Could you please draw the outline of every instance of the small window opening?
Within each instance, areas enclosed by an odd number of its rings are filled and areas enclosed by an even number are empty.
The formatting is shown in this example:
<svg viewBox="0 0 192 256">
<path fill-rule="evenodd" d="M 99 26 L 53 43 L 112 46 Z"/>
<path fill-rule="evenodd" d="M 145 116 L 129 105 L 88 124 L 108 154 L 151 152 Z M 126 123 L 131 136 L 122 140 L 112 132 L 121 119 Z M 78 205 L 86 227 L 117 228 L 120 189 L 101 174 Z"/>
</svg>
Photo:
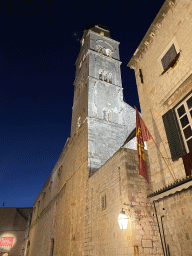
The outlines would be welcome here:
<svg viewBox="0 0 192 256">
<path fill-rule="evenodd" d="M 177 54 L 174 44 L 172 44 L 172 46 L 170 48 L 161 60 L 164 70 L 168 67 L 168 66 L 173 60 L 176 56 Z"/>
<path fill-rule="evenodd" d="M 106 209 L 106 194 L 102 196 L 101 199 L 101 209 L 102 211 Z"/>
</svg>

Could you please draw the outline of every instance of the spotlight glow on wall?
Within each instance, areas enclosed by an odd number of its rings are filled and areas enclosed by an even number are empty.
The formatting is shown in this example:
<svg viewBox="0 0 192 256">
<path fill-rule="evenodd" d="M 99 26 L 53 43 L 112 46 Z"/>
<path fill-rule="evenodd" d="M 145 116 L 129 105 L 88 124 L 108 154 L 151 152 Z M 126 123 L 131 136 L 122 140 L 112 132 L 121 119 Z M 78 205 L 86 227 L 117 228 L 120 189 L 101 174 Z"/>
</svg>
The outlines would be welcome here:
<svg viewBox="0 0 192 256">
<path fill-rule="evenodd" d="M 120 214 L 118 218 L 118 222 L 121 230 L 126 230 L 128 225 L 129 218 L 125 215 L 125 210 L 124 212 L 122 208 L 122 212 L 121 210 Z"/>
</svg>

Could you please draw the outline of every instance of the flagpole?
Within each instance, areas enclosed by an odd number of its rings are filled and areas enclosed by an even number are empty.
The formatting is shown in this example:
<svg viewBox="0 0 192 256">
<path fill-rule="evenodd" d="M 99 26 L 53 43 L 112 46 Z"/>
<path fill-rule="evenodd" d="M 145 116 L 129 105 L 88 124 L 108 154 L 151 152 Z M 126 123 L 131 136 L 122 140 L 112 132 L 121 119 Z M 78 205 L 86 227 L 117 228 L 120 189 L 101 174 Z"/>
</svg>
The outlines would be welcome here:
<svg viewBox="0 0 192 256">
<path fill-rule="evenodd" d="M 167 167 L 171 174 L 175 182 L 176 182 L 176 180 L 173 175 L 171 171 L 168 166 L 168 165 L 165 160 L 163 156 L 162 155 L 162 154 L 157 145 L 153 138 L 152 139 L 160 153 L 162 158 L 163 158 L 164 161 L 167 166 Z"/>
<path fill-rule="evenodd" d="M 173 175 L 170 169 L 169 168 L 169 167 L 164 158 L 162 155 L 162 154 L 157 145 L 152 136 L 151 136 L 153 141 L 155 144 L 160 153 L 160 154 L 164 161 L 167 166 L 168 169 L 171 174 L 174 181 L 176 182 L 176 180 Z M 136 110 L 138 109 L 134 106 L 134 107 Z"/>
</svg>

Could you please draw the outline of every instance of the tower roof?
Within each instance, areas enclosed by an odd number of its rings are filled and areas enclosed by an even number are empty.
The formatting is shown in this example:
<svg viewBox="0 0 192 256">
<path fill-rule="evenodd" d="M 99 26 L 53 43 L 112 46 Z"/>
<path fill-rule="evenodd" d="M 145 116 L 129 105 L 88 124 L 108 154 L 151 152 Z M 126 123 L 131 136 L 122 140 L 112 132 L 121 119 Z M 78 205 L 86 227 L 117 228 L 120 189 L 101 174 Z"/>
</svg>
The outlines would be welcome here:
<svg viewBox="0 0 192 256">
<path fill-rule="evenodd" d="M 110 32 L 107 28 L 107 27 L 98 23 L 90 23 L 92 24 L 88 24 L 85 29 L 85 30 L 89 31 L 87 30 L 91 30 L 95 32 L 100 34 L 102 31 L 104 34 L 104 36 L 111 38 L 110 33 Z"/>
</svg>

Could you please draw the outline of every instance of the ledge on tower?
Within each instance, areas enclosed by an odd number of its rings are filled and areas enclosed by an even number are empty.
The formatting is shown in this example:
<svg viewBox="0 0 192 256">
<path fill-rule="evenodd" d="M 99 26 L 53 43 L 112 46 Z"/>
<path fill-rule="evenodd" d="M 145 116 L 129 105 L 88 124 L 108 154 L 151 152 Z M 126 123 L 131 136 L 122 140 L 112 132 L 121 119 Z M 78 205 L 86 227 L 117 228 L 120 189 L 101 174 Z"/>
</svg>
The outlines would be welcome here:
<svg viewBox="0 0 192 256">
<path fill-rule="evenodd" d="M 97 33 L 102 34 L 107 37 L 111 38 L 110 33 L 110 32 L 107 28 L 107 27 L 102 25 L 98 23 L 92 23 L 87 25 L 85 30 L 91 30 Z"/>
</svg>

